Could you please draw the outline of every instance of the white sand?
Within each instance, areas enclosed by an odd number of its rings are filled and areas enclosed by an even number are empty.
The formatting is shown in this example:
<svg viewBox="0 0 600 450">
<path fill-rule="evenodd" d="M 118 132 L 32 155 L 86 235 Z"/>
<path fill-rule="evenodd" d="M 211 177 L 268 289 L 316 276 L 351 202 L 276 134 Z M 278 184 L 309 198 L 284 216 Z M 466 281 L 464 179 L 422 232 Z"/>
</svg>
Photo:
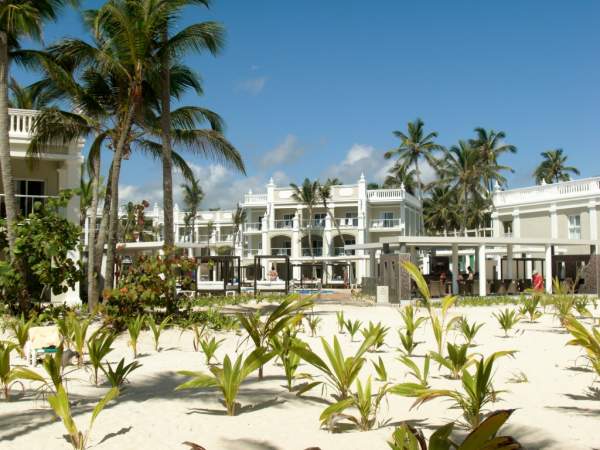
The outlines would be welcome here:
<svg viewBox="0 0 600 450">
<path fill-rule="evenodd" d="M 206 370 L 203 353 L 193 353 L 191 333 L 168 330 L 161 339 L 162 352 L 155 353 L 150 332 L 144 332 L 139 345 L 143 367 L 133 373 L 121 397 L 100 415 L 92 433 L 91 442 L 94 449 L 183 449 L 182 441 L 196 442 L 208 450 L 299 449 L 315 446 L 324 449 L 388 449 L 387 442 L 397 422 L 411 419 L 426 429 L 460 417 L 460 411 L 450 409 L 447 401 L 436 399 L 416 410 L 409 410 L 413 399 L 391 396 L 380 412 L 379 419 L 388 423 L 370 432 L 354 431 L 336 434 L 319 429 L 318 417 L 325 406 L 318 388 L 307 398 L 298 398 L 284 388 L 283 369 L 269 362 L 265 370 L 266 379 L 260 383 L 253 374 L 242 387 L 238 400 L 245 406 L 254 404 L 254 408 L 235 417 L 227 417 L 219 401 L 220 393 L 213 389 L 175 392 L 174 388 L 185 379 L 175 373 L 179 370 Z M 495 385 L 496 389 L 508 389 L 494 408 L 518 408 L 503 431 L 514 434 L 528 449 L 587 449 L 600 447 L 600 401 L 586 398 L 586 390 L 595 380 L 594 373 L 572 369 L 585 364 L 579 349 L 565 346 L 569 338 L 560 328 L 557 320 L 548 313 L 535 325 L 524 322 L 517 326 L 523 332 L 505 339 L 491 313 L 503 307 L 454 308 L 451 315 L 466 314 L 469 320 L 486 323 L 476 338 L 474 351 L 488 355 L 491 351 L 513 349 L 519 351 L 515 359 L 503 358 L 499 361 Z M 63 437 L 65 430 L 44 403 L 29 391 L 25 397 L 17 394 L 11 403 L 0 402 L 0 449 L 38 449 L 52 450 L 69 448 Z M 344 306 L 345 318 L 380 321 L 393 328 L 385 341 L 389 346 L 384 353 L 368 354 L 370 360 L 382 355 L 393 382 L 406 381 L 404 365 L 395 360 L 399 343 L 396 331 L 402 322 L 395 308 Z M 97 389 L 89 384 L 90 372 L 78 370 L 70 375 L 69 390 L 78 401 L 76 423 L 85 430 L 95 401 L 107 390 L 106 385 Z M 322 305 L 315 310 L 323 315 L 319 334 L 330 340 L 337 331 L 335 312 L 342 307 L 335 305 Z M 424 341 L 415 352 L 418 356 L 436 347 L 430 329 L 427 325 L 418 331 L 417 338 Z M 126 335 L 121 335 L 109 361 L 118 361 L 122 356 L 132 359 Z M 441 376 L 436 364 L 432 364 L 432 388 L 454 387 L 461 383 Z M 221 334 L 228 339 L 216 354 L 220 361 L 226 352 L 233 352 L 242 338 L 234 333 Z M 521 384 L 506 383 L 508 378 L 520 370 L 527 375 L 529 382 Z M 348 354 L 358 348 L 359 343 L 350 343 L 349 335 L 340 335 L 340 340 Z M 320 340 L 303 334 L 302 338 L 322 354 Z M 360 376 L 364 380 L 374 372 L 369 362 Z M 300 371 L 316 373 L 312 367 L 303 364 Z M 450 341 L 463 340 L 452 332 L 449 336 Z M 241 347 L 250 350 L 251 343 Z"/>
</svg>

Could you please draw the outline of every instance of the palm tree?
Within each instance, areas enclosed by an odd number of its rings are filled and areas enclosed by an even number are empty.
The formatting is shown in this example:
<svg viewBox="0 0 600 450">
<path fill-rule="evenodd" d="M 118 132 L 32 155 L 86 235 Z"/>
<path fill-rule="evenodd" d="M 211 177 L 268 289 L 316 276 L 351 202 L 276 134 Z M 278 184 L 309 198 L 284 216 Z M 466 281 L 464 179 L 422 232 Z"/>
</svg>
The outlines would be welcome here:
<svg viewBox="0 0 600 450">
<path fill-rule="evenodd" d="M 421 176 L 420 164 L 421 160 L 424 160 L 434 167 L 436 163 L 434 152 L 443 150 L 443 147 L 434 141 L 438 136 L 437 132 L 426 133 L 424 130 L 424 122 L 419 118 L 414 121 L 408 123 L 408 130 L 406 134 L 400 131 L 394 131 L 393 134 L 401 140 L 401 144 L 395 149 L 389 151 L 384 154 L 385 159 L 389 159 L 396 155 L 399 162 L 407 167 L 414 166 L 417 183 L 418 198 L 422 203 L 423 197 L 423 184 Z"/>
<path fill-rule="evenodd" d="M 493 130 L 489 130 L 479 127 L 475 128 L 476 138 L 471 141 L 471 145 L 476 148 L 481 152 L 482 163 L 484 164 L 482 177 L 484 185 L 488 193 L 492 192 L 494 188 L 494 183 L 498 183 L 500 186 L 505 185 L 506 179 L 499 172 L 503 170 L 514 171 L 511 167 L 498 165 L 498 160 L 501 155 L 505 153 L 516 153 L 517 149 L 514 145 L 502 143 L 507 135 L 502 131 L 497 132 Z"/>
<path fill-rule="evenodd" d="M 440 179 L 445 180 L 449 180 L 449 184 L 456 189 L 458 202 L 462 203 L 461 226 L 461 231 L 465 232 L 467 228 L 469 213 L 469 199 L 480 194 L 481 186 L 482 172 L 481 155 L 477 148 L 473 147 L 469 141 L 459 141 L 458 145 L 452 147 L 447 152 L 442 164 L 439 165 Z"/>
<path fill-rule="evenodd" d="M 541 153 L 543 160 L 533 173 L 537 184 L 546 183 L 556 183 L 570 180 L 569 172 L 576 175 L 580 175 L 579 171 L 575 166 L 566 166 L 567 156 L 563 154 L 563 149 L 558 149 L 554 150 L 551 150 Z"/>
<path fill-rule="evenodd" d="M 291 182 L 289 186 L 293 189 L 292 198 L 296 202 L 300 203 L 306 207 L 309 218 L 306 228 L 307 232 L 310 256 L 314 259 L 314 255 L 312 239 L 313 211 L 319 200 L 319 189 L 320 185 L 317 180 L 313 181 L 307 178 L 305 178 L 301 187 Z"/>
<path fill-rule="evenodd" d="M 210 0 L 145 0 L 149 3 L 153 4 L 153 8 L 164 11 L 165 20 L 163 24 L 159 39 L 156 43 L 158 57 L 160 65 L 160 94 L 161 118 L 160 122 L 161 138 L 163 149 L 162 156 L 164 224 L 164 235 L 165 245 L 174 246 L 173 217 L 172 150 L 171 123 L 171 82 L 170 77 L 173 61 L 181 58 L 185 52 L 190 50 L 201 51 L 207 50 L 215 56 L 223 46 L 224 29 L 220 24 L 213 22 L 196 23 L 188 26 L 171 37 L 169 32 L 174 28 L 183 8 L 192 5 L 209 7 Z"/>
<path fill-rule="evenodd" d="M 234 227 L 233 234 L 233 250 L 235 255 L 236 242 L 238 238 L 241 234 L 242 227 L 246 221 L 247 214 L 245 209 L 244 209 L 238 204 L 235 211 L 233 215 L 233 223 Z"/>
<path fill-rule="evenodd" d="M 424 201 L 423 205 L 424 223 L 427 230 L 433 234 L 440 233 L 445 235 L 448 231 L 459 228 L 460 218 L 460 214 L 458 208 L 458 201 L 456 191 L 449 186 L 436 185 L 432 188 L 428 196 Z"/>
<path fill-rule="evenodd" d="M 343 241 L 343 236 L 338 222 L 334 216 L 328 203 L 331 199 L 332 195 L 332 190 L 331 188 L 338 179 L 336 178 L 332 179 L 328 178 L 324 184 L 319 183 L 318 192 L 318 196 L 322 203 L 323 207 L 328 215 L 332 224 L 335 228 L 339 239 Z"/>
<path fill-rule="evenodd" d="M 183 200 L 187 210 L 186 218 L 188 216 L 192 232 L 191 242 L 195 242 L 195 221 L 197 214 L 198 208 L 204 197 L 204 193 L 197 178 L 194 175 L 188 182 L 181 185 L 183 192 Z"/>
<path fill-rule="evenodd" d="M 68 3 L 75 5 L 76 0 L 3 0 L 0 4 L 0 163 L 5 203 L 7 235 L 10 259 L 23 275 L 25 271 L 22 262 L 16 260 L 14 252 L 15 236 L 14 228 L 17 220 L 18 212 L 15 194 L 9 137 L 9 101 L 8 97 L 9 77 L 9 66 L 20 46 L 20 39 L 29 38 L 40 41 L 44 22 L 56 20 L 61 9 Z M 20 302 L 22 308 L 27 308 L 28 302 L 25 287 Z"/>
<path fill-rule="evenodd" d="M 46 88 L 44 83 L 39 82 L 26 86 L 22 86 L 13 78 L 11 77 L 9 87 L 10 91 L 9 104 L 10 108 L 37 110 L 47 107 L 54 98 Z"/>
<path fill-rule="evenodd" d="M 415 183 L 416 170 L 409 167 L 399 161 L 398 160 L 389 171 L 390 175 L 388 175 L 384 181 L 383 186 L 385 188 L 400 188 L 402 185 L 406 191 L 414 195 L 416 190 L 416 181 Z"/>
</svg>

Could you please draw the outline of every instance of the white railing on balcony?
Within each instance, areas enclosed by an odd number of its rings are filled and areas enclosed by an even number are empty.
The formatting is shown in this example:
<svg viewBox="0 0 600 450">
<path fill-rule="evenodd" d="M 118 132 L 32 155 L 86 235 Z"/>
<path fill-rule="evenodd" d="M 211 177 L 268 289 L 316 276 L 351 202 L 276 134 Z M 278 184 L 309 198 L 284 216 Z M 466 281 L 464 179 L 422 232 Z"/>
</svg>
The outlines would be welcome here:
<svg viewBox="0 0 600 450">
<path fill-rule="evenodd" d="M 267 194 L 256 194 L 246 193 L 244 197 L 244 203 L 247 204 L 265 204 L 267 201 Z"/>
<path fill-rule="evenodd" d="M 323 249 L 320 247 L 314 247 L 313 250 L 312 255 L 316 257 L 319 257 L 323 255 Z M 302 256 L 311 256 L 310 248 L 306 247 L 307 248 L 302 248 Z"/>
<path fill-rule="evenodd" d="M 351 228 L 358 227 L 358 217 L 354 217 L 352 218 L 336 218 L 337 225 L 340 227 Z"/>
<path fill-rule="evenodd" d="M 334 250 L 334 256 L 346 256 L 355 255 L 355 250 L 346 250 L 345 247 L 335 247 Z"/>
<path fill-rule="evenodd" d="M 303 227 L 305 228 L 309 227 L 314 228 L 324 228 L 326 223 L 326 219 L 313 219 L 311 220 L 303 220 Z"/>
<path fill-rule="evenodd" d="M 256 255 L 259 255 L 261 251 L 261 249 L 246 249 L 245 248 L 244 253 L 246 256 L 247 257 L 252 257 Z"/>
<path fill-rule="evenodd" d="M 262 225 L 260 222 L 254 222 L 252 223 L 245 223 L 244 226 L 244 231 L 249 232 L 256 232 L 261 231 Z"/>
<path fill-rule="evenodd" d="M 291 248 L 271 248 L 271 255 L 274 256 L 291 256 Z"/>
<path fill-rule="evenodd" d="M 370 224 L 370 228 L 379 229 L 388 229 L 388 228 L 392 229 L 401 228 L 401 219 L 397 218 L 391 218 L 389 219 L 373 219 Z"/>
<path fill-rule="evenodd" d="M 21 215 L 26 216 L 33 212 L 35 203 L 38 202 L 44 204 L 48 199 L 53 198 L 57 198 L 56 196 L 36 195 L 26 195 L 16 194 L 15 196 L 16 198 L 17 208 L 19 208 Z M 4 194 L 0 194 L 0 213 L 1 217 L 5 217 L 6 213 L 4 201 Z"/>
<path fill-rule="evenodd" d="M 550 184 L 542 185 L 519 189 L 515 189 L 504 191 L 495 191 L 493 197 L 494 206 L 504 206 L 524 203 L 549 201 L 595 194 L 600 194 L 600 177 Z"/>
<path fill-rule="evenodd" d="M 494 237 L 494 232 L 493 228 L 489 227 L 484 227 L 486 228 L 470 229 L 464 231 L 456 230 L 448 230 L 444 232 L 434 233 L 427 233 L 432 236 L 453 237 Z M 512 237 L 512 233 L 503 233 L 503 237 Z"/>
<path fill-rule="evenodd" d="M 406 192 L 404 189 L 378 189 L 376 190 L 367 190 L 367 196 L 368 200 L 372 202 L 382 201 L 399 200 L 404 200 Z"/>
<path fill-rule="evenodd" d="M 15 137 L 29 137 L 31 134 L 34 118 L 39 112 L 35 110 L 15 109 L 9 107 L 9 135 Z"/>
<path fill-rule="evenodd" d="M 293 227 L 293 220 L 291 219 L 279 219 L 274 221 L 275 229 L 292 229 Z"/>
</svg>

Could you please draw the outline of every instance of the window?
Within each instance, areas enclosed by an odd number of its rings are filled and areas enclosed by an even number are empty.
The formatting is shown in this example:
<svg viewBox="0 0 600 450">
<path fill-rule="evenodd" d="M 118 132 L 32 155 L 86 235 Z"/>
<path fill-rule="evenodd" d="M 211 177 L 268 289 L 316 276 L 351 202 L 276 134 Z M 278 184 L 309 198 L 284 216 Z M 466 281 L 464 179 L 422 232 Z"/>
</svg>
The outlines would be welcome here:
<svg viewBox="0 0 600 450">
<path fill-rule="evenodd" d="M 345 221 L 345 225 L 350 226 L 358 226 L 358 218 L 356 213 L 350 212 L 346 212 L 345 215 L 346 220 Z"/>
<path fill-rule="evenodd" d="M 283 220 L 286 227 L 292 227 L 293 224 L 294 214 L 284 214 L 283 216 Z"/>
<path fill-rule="evenodd" d="M 580 215 L 571 215 L 568 217 L 569 227 L 568 231 L 569 233 L 569 239 L 581 239 L 581 224 Z"/>
<path fill-rule="evenodd" d="M 512 234 L 513 222 L 511 221 L 504 221 L 502 222 L 504 235 L 505 236 L 509 237 L 513 235 Z"/>
<path fill-rule="evenodd" d="M 27 215 L 33 211 L 34 202 L 44 202 L 45 186 L 44 181 L 28 180 L 16 180 L 16 193 L 18 206 L 23 214 Z"/>
<path fill-rule="evenodd" d="M 383 226 L 384 228 L 388 228 L 393 227 L 394 217 L 394 216 L 393 212 L 383 212 L 381 218 L 382 216 L 383 222 Z"/>
<path fill-rule="evenodd" d="M 315 226 L 317 226 L 324 227 L 325 225 L 326 213 L 318 213 L 314 214 L 314 222 Z"/>
</svg>

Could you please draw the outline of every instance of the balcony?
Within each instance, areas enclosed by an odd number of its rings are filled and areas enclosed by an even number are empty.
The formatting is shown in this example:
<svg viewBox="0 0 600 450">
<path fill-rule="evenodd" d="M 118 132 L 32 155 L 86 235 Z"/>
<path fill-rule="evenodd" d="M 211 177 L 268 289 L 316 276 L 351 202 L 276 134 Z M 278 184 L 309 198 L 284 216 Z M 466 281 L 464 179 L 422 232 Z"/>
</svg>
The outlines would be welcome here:
<svg viewBox="0 0 600 450">
<path fill-rule="evenodd" d="M 496 190 L 493 195 L 493 202 L 496 207 L 508 206 L 531 203 L 539 203 L 559 200 L 573 198 L 584 197 L 592 195 L 600 195 L 600 177 L 558 183 L 542 185 L 519 189 L 515 189 L 504 191 Z"/>
<path fill-rule="evenodd" d="M 17 109 L 9 108 L 9 136 L 13 138 L 22 138 L 27 139 L 31 137 L 31 135 L 34 119 L 38 112 L 39 111 L 33 110 Z"/>
<path fill-rule="evenodd" d="M 326 221 L 324 218 L 322 219 L 303 220 L 303 228 L 320 229 L 326 228 L 325 227 Z"/>
<path fill-rule="evenodd" d="M 378 202 L 386 202 L 400 200 L 404 200 L 406 196 L 406 191 L 403 189 L 379 189 L 375 190 L 367 190 L 367 197 L 369 202 L 377 203 Z"/>
<path fill-rule="evenodd" d="M 56 196 L 34 195 L 27 195 L 15 194 L 17 206 L 21 215 L 27 216 L 34 211 L 34 207 L 35 203 L 45 204 L 46 201 L 51 198 L 57 198 Z M 4 194 L 0 194 L 0 217 L 6 217 L 6 212 L 4 200 Z"/>
<path fill-rule="evenodd" d="M 247 258 L 252 258 L 255 256 L 260 254 L 261 253 L 261 249 L 255 248 L 253 249 L 245 249 L 244 252 L 244 256 Z"/>
<path fill-rule="evenodd" d="M 274 256 L 291 256 L 291 248 L 272 248 L 271 251 L 271 255 Z"/>
<path fill-rule="evenodd" d="M 267 203 L 267 194 L 257 194 L 247 193 L 244 197 L 244 204 L 249 205 L 262 205 Z"/>
<path fill-rule="evenodd" d="M 317 248 L 313 248 L 313 252 L 312 255 L 316 257 L 320 257 L 323 256 L 323 251 L 322 247 L 315 247 Z M 302 256 L 309 257 L 311 256 L 310 248 L 302 248 Z"/>
<path fill-rule="evenodd" d="M 274 225 L 275 229 L 280 229 L 278 230 L 284 229 L 288 230 L 293 229 L 293 219 L 279 219 L 274 221 Z"/>
<path fill-rule="evenodd" d="M 244 226 L 244 231 L 247 232 L 260 232 L 262 228 L 262 226 L 261 222 L 254 222 L 252 223 L 245 223 Z"/>
<path fill-rule="evenodd" d="M 337 224 L 338 227 L 343 228 L 357 228 L 358 226 L 359 221 L 358 217 L 353 217 L 349 218 L 336 218 L 335 220 Z"/>
<path fill-rule="evenodd" d="M 350 256 L 355 255 L 355 250 L 346 250 L 345 247 L 335 247 L 334 250 L 334 256 Z"/>
<path fill-rule="evenodd" d="M 372 229 L 398 229 L 402 228 L 401 219 L 397 218 L 392 218 L 390 219 L 375 219 L 371 220 L 370 227 Z"/>
</svg>

